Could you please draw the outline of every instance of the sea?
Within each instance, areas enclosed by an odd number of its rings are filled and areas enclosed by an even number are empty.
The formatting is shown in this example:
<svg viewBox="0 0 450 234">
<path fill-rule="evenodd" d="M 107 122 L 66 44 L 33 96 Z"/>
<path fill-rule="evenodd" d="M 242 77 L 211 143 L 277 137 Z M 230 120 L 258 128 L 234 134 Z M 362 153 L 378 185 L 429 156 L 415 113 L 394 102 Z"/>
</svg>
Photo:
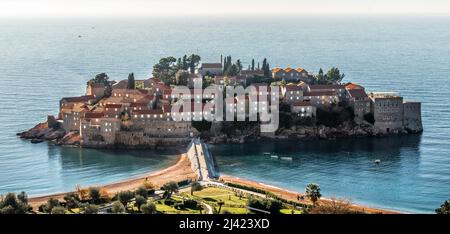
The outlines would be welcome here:
<svg viewBox="0 0 450 234">
<path fill-rule="evenodd" d="M 163 56 L 181 57 L 185 54 L 199 54 L 204 62 L 220 62 L 221 55 L 241 60 L 246 68 L 253 58 L 259 63 L 266 57 L 271 67 L 300 67 L 312 72 L 337 66 L 345 75 L 344 82 L 355 82 L 366 87 L 366 91 L 395 91 L 409 100 L 421 101 L 424 130 L 423 134 L 399 137 L 326 140 L 315 141 L 255 142 L 239 145 L 212 145 L 210 150 L 216 158 L 221 173 L 253 180 L 302 193 L 308 183 L 318 183 L 324 196 L 350 200 L 350 202 L 411 213 L 431 213 L 450 196 L 450 15 L 308 15 L 269 16 L 241 15 L 118 18 L 54 18 L 38 19 L 0 18 L 0 193 L 25 191 L 32 196 L 73 190 L 75 186 L 99 185 L 121 180 L 166 167 L 177 160 L 177 153 L 147 150 L 129 151 L 116 151 L 70 148 L 64 148 L 46 143 L 34 144 L 18 138 L 16 134 L 46 120 L 47 115 L 58 113 L 58 101 L 63 97 L 84 94 L 86 81 L 103 71 L 113 80 L 125 79 L 133 71 L 137 80 L 151 77 L 152 66 Z M 266 152 L 293 160 L 276 160 L 264 154 Z"/>
</svg>

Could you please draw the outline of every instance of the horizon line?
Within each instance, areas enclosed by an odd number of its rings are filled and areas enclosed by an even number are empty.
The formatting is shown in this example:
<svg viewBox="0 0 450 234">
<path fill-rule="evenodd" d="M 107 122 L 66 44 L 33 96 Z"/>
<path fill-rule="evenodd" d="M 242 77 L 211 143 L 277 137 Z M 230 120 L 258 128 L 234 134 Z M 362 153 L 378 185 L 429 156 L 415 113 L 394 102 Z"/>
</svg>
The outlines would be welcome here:
<svg viewBox="0 0 450 234">
<path fill-rule="evenodd" d="M 316 12 L 300 13 L 289 13 L 285 14 L 275 13 L 269 13 L 251 12 L 247 13 L 243 12 L 234 13 L 232 12 L 210 13 L 205 13 L 180 13 L 174 14 L 170 13 L 158 14 L 137 14 L 133 15 L 125 14 L 115 14 L 93 15 L 89 14 L 85 15 L 80 15 L 76 14 L 70 15 L 30 15 L 26 16 L 16 15 L 0 15 L 0 19 L 78 19 L 82 18 L 89 19 L 106 19 L 115 18 L 119 19 L 130 18 L 161 18 L 168 17 L 172 18 L 191 17 L 199 17 L 212 16 L 221 17 L 225 16 L 254 17 L 260 16 L 279 17 L 298 17 L 298 18 L 310 16 L 450 16 L 450 12 L 360 12 L 334 12 L 330 13 L 326 12 Z"/>
</svg>

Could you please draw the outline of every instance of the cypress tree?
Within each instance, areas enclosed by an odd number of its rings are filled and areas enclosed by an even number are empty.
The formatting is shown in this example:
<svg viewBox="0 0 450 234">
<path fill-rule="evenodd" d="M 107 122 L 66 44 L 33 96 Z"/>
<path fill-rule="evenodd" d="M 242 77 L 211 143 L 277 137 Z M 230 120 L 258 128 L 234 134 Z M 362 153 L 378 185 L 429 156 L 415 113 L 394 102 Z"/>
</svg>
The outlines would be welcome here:
<svg viewBox="0 0 450 234">
<path fill-rule="evenodd" d="M 135 89 L 135 82 L 134 73 L 130 73 L 128 77 L 128 89 Z"/>
</svg>

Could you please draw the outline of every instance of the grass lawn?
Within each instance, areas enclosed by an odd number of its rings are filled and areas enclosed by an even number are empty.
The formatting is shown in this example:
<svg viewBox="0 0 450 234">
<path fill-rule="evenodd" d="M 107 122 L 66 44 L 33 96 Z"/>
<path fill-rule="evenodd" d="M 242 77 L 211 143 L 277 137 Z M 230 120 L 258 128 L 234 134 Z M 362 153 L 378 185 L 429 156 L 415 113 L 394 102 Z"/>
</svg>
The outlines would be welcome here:
<svg viewBox="0 0 450 234">
<path fill-rule="evenodd" d="M 292 214 L 292 209 L 281 209 L 280 212 L 282 214 Z M 301 214 L 303 213 L 299 210 L 294 210 L 294 214 Z"/>
<path fill-rule="evenodd" d="M 219 207 L 218 202 L 221 201 L 225 203 L 222 205 L 221 214 L 224 211 L 228 211 L 229 213 L 238 214 L 245 214 L 249 211 L 245 208 L 247 203 L 247 198 L 243 197 L 236 196 L 234 192 L 228 189 L 213 187 L 207 187 L 200 191 L 196 191 L 193 196 L 189 196 L 197 200 L 201 200 L 211 205 L 218 211 Z"/>
<path fill-rule="evenodd" d="M 225 206 L 246 206 L 248 200 L 244 197 L 240 198 L 234 194 L 234 192 L 227 189 L 211 187 L 209 187 L 199 191 L 195 192 L 193 198 L 199 198 L 209 203 L 216 203 L 219 201 L 223 201 L 225 204 Z"/>
<path fill-rule="evenodd" d="M 246 209 L 248 208 L 231 207 L 228 207 L 222 206 L 221 213 L 227 212 L 233 214 L 247 214 L 250 212 Z"/>
<path fill-rule="evenodd" d="M 164 204 L 164 200 L 157 200 L 159 201 L 155 201 L 156 208 L 158 212 L 168 214 L 200 214 L 200 210 L 192 209 L 187 208 L 177 209 L 172 205 L 168 205 Z M 182 199 L 180 198 L 178 199 L 172 199 L 174 200 L 181 201 Z"/>
</svg>

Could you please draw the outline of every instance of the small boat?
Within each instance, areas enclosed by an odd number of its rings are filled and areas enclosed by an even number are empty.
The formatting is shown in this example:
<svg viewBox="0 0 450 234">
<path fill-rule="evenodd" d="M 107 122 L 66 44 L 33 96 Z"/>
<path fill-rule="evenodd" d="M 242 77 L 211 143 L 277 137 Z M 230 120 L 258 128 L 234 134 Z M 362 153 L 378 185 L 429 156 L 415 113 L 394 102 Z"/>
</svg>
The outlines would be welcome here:
<svg viewBox="0 0 450 234">
<path fill-rule="evenodd" d="M 78 34 L 78 38 L 81 38 L 83 36 L 79 35 Z"/>
<path fill-rule="evenodd" d="M 270 157 L 274 159 L 278 159 L 279 157 L 276 155 L 271 155 Z"/>
<path fill-rule="evenodd" d="M 272 154 L 268 152 L 263 152 L 263 155 L 266 156 L 270 156 Z"/>
<path fill-rule="evenodd" d="M 375 161 L 374 159 L 374 163 L 378 164 L 382 162 L 381 161 L 380 159 L 376 159 Z"/>
<path fill-rule="evenodd" d="M 293 160 L 292 157 L 280 157 L 281 160 L 292 161 Z"/>
</svg>

